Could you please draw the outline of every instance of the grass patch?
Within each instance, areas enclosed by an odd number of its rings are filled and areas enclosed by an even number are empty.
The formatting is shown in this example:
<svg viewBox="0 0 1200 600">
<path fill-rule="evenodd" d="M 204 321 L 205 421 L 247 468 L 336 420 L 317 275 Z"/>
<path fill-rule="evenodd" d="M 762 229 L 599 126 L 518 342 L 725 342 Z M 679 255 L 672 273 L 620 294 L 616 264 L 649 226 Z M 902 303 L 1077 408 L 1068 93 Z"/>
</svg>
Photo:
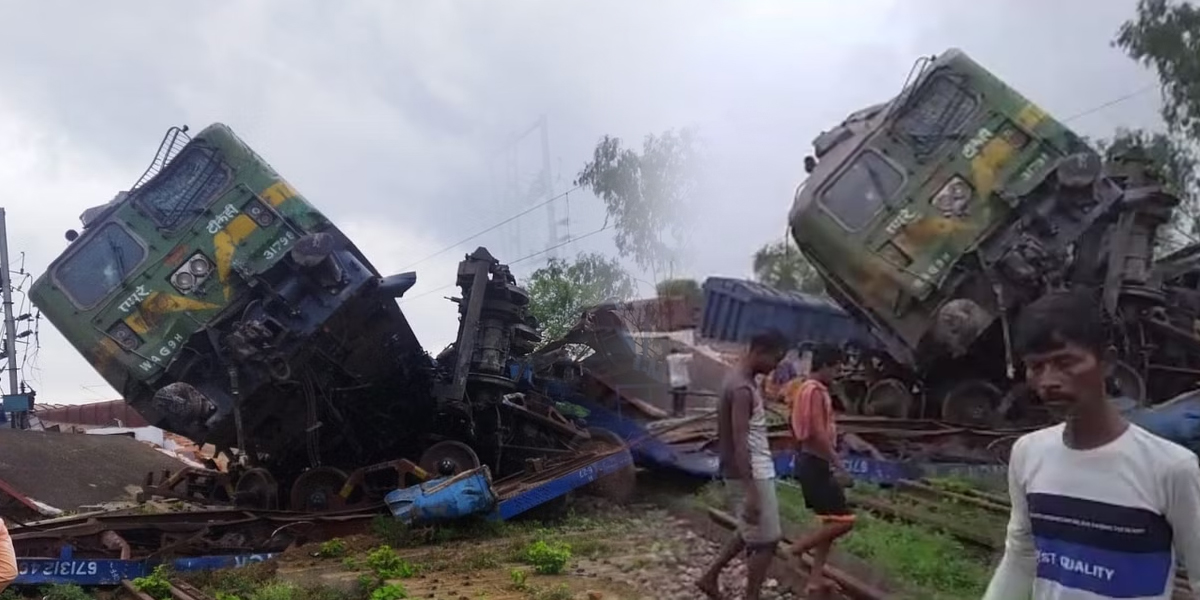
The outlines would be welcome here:
<svg viewBox="0 0 1200 600">
<path fill-rule="evenodd" d="M 571 544 L 572 553 L 590 559 L 594 559 L 613 553 L 613 546 L 608 542 L 602 539 L 594 538 L 574 540 Z"/>
<path fill-rule="evenodd" d="M 496 550 L 482 550 L 462 557 L 451 566 L 451 572 L 470 572 L 496 568 L 502 565 L 503 562 L 501 553 Z"/>
<path fill-rule="evenodd" d="M 532 600 L 572 600 L 574 594 L 566 584 L 560 584 L 559 586 L 548 588 L 533 588 L 530 596 Z"/>
<path fill-rule="evenodd" d="M 73 584 L 59 584 L 45 587 L 40 590 L 42 600 L 90 600 L 94 597 L 80 586 Z M 19 599 L 23 597 L 14 590 L 5 590 L 4 594 L 0 594 L 0 599 L 6 599 L 10 598 Z"/>
<path fill-rule="evenodd" d="M 495 521 L 477 517 L 460 520 L 433 526 L 413 528 L 390 516 L 378 515 L 371 521 L 370 532 L 383 543 L 395 548 L 411 548 L 427 545 L 437 545 L 460 541 L 476 541 L 501 538 L 530 533 L 540 528 L 541 524 L 535 521 Z"/>
<path fill-rule="evenodd" d="M 510 578 L 515 589 L 521 590 L 525 589 L 527 577 L 527 573 L 523 570 L 514 568 L 510 572 Z"/>
<path fill-rule="evenodd" d="M 869 563 L 908 590 L 909 594 L 903 597 L 925 600 L 975 600 L 982 596 L 990 578 L 991 568 L 954 538 L 918 526 L 881 519 L 860 511 L 854 531 L 837 543 L 837 549 Z M 781 482 L 777 487 L 781 517 L 786 521 L 807 526 L 816 526 L 816 521 L 805 505 L 800 488 Z M 730 510 L 730 498 L 720 484 L 711 484 L 698 491 L 695 500 L 696 504 Z M 882 494 L 888 492 L 857 483 L 853 493 Z"/>
<path fill-rule="evenodd" d="M 419 545 L 425 542 L 425 536 L 422 530 L 411 528 L 399 520 L 389 515 L 381 515 L 374 517 L 370 525 L 370 532 L 384 544 L 397 548 L 405 548 Z"/>
<path fill-rule="evenodd" d="M 1002 542 L 1008 515 L 989 511 L 970 503 L 948 498 L 934 500 L 921 495 L 911 494 L 867 484 L 857 484 L 847 495 L 852 501 L 857 498 L 876 498 L 892 504 L 926 513 L 933 518 L 952 525 L 961 530 L 966 530 L 985 535 L 993 534 Z"/>
<path fill-rule="evenodd" d="M 924 480 L 933 486 L 952 491 L 969 492 L 973 491 L 1003 497 L 1007 497 L 1007 479 L 1000 475 L 982 475 L 978 477 L 952 474 L 939 477 L 931 477 Z"/>
<path fill-rule="evenodd" d="M 202 571 L 188 574 L 186 578 L 190 583 L 210 595 L 221 600 L 247 600 L 259 589 L 270 583 L 274 576 L 274 563 L 258 563 L 239 568 L 211 571 Z"/>
<path fill-rule="evenodd" d="M 344 541 L 339 538 L 335 538 L 322 543 L 319 548 L 318 555 L 323 558 L 338 558 L 346 555 L 347 547 Z"/>
<path fill-rule="evenodd" d="M 370 596 L 370 600 L 399 600 L 409 597 L 406 589 L 401 585 L 393 583 L 389 583 L 375 589 Z"/>
<path fill-rule="evenodd" d="M 990 578 L 991 569 L 983 563 L 972 558 L 973 554 L 961 543 L 949 536 L 910 524 L 879 519 L 868 513 L 860 513 L 854 531 L 837 543 L 840 549 L 881 569 L 895 581 L 912 590 L 914 597 L 943 600 L 977 598 L 982 596 Z M 782 517 L 790 521 L 807 524 L 815 522 L 805 506 L 801 491 L 785 483 L 777 486 Z"/>
<path fill-rule="evenodd" d="M 396 554 L 390 546 L 384 545 L 376 548 L 367 555 L 366 566 L 375 574 L 382 579 L 403 579 L 412 577 L 416 572 L 414 567 Z"/>
<path fill-rule="evenodd" d="M 138 591 L 146 594 L 157 600 L 168 600 L 171 596 L 167 567 L 164 565 L 160 565 L 155 568 L 151 574 L 144 577 L 135 578 L 132 582 L 134 588 Z"/>
<path fill-rule="evenodd" d="M 358 589 L 351 593 L 340 593 L 327 588 L 300 588 L 274 581 L 274 562 L 268 562 L 244 568 L 187 575 L 189 581 L 218 600 L 391 600 L 410 597 L 399 580 L 430 572 L 471 572 L 511 568 L 512 586 L 534 600 L 554 600 L 571 597 L 573 593 L 568 588 L 528 585 L 525 580 L 526 574 L 561 574 L 574 556 L 596 558 L 613 552 L 622 545 L 611 540 L 615 534 L 644 529 L 646 522 L 617 517 L 595 517 L 565 511 L 549 520 L 528 519 L 511 522 L 500 522 L 477 519 L 433 527 L 411 528 L 384 514 L 372 521 L 370 529 L 380 544 L 366 551 L 352 541 L 335 539 L 319 544 L 314 555 L 329 560 L 338 560 L 349 570 L 358 572 Z M 395 549 L 420 549 L 420 564 L 407 562 Z"/>
<path fill-rule="evenodd" d="M 295 586 L 289 583 L 277 582 L 268 584 L 254 591 L 250 596 L 248 600 L 294 600 L 300 590 Z"/>
<path fill-rule="evenodd" d="M 538 574 L 550 575 L 562 573 L 571 557 L 571 547 L 560 542 L 549 543 L 544 540 L 538 540 L 527 546 L 523 553 L 523 561 L 532 566 Z"/>
</svg>

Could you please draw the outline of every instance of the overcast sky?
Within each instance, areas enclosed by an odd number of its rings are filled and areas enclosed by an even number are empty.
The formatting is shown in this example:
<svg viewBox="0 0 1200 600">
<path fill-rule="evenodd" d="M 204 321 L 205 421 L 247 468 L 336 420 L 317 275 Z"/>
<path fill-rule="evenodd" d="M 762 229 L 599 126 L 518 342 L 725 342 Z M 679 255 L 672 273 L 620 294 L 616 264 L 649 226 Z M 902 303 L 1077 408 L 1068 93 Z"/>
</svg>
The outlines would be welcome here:
<svg viewBox="0 0 1200 600">
<path fill-rule="evenodd" d="M 813 137 L 848 113 L 896 94 L 916 57 L 958 46 L 1051 113 L 1067 119 L 1142 89 L 1142 93 L 1069 121 L 1082 133 L 1101 137 L 1117 126 L 1159 128 L 1154 78 L 1108 45 L 1117 27 L 1133 10 L 1136 0 L 1012 0 L 700 1 L 533 1 L 269 0 L 230 2 L 0 0 L 0 205 L 7 209 L 10 249 L 35 276 L 67 245 L 62 235 L 85 208 L 105 202 L 140 176 L 168 126 L 188 124 L 195 132 L 216 120 L 227 124 L 348 233 L 382 271 L 402 269 L 533 204 L 504 198 L 509 185 L 524 185 L 544 160 L 536 134 L 513 146 L 504 141 L 546 115 L 553 189 L 565 192 L 600 136 L 611 133 L 637 145 L 645 134 L 688 125 L 699 128 L 709 151 L 708 186 L 694 202 L 699 246 L 686 270 L 691 276 L 747 276 L 753 249 L 784 234 L 786 214 Z M 461 255 L 483 244 L 505 262 L 523 258 L 549 246 L 547 213 L 541 210 L 414 266 L 420 281 L 402 305 L 424 345 L 435 353 L 452 340 L 457 326 L 454 306 L 444 299 Z M 23 369 L 44 403 L 71 403 L 117 397 L 46 321 L 41 322 L 41 353 Z M 554 202 L 560 240 L 586 235 L 604 223 L 601 202 L 581 191 Z M 605 231 L 559 248 L 558 255 L 614 250 Z M 515 265 L 520 277 L 544 262 L 543 253 Z M 504 149 L 516 157 L 517 177 L 507 175 Z"/>
</svg>

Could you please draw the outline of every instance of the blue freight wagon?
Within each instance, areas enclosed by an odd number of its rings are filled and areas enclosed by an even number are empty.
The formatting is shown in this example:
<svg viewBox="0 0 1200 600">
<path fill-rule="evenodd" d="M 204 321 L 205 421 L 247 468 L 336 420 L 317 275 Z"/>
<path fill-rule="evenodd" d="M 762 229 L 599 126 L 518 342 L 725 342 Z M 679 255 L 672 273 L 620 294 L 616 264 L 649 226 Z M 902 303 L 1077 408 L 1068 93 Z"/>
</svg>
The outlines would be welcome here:
<svg viewBox="0 0 1200 600">
<path fill-rule="evenodd" d="M 746 342 L 755 334 L 770 328 L 778 329 L 795 344 L 810 343 L 833 343 L 842 344 L 852 340 L 866 348 L 879 348 L 879 342 L 870 331 L 840 307 L 827 299 L 797 292 L 784 292 L 756 282 L 734 278 L 710 277 L 703 283 L 704 301 L 700 332 L 703 337 L 727 342 Z"/>
</svg>

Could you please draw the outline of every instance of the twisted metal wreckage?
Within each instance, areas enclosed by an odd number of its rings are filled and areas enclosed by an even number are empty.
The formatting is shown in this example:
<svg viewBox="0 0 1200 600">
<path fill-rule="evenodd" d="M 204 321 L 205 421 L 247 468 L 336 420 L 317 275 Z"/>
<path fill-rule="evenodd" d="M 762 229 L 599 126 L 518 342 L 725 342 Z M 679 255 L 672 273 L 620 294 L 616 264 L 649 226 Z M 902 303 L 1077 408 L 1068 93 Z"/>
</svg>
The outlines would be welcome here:
<svg viewBox="0 0 1200 600">
<path fill-rule="evenodd" d="M 616 307 L 588 310 L 569 333 L 509 369 L 521 382 L 519 394 L 537 394 L 574 416 L 581 427 L 601 427 L 621 437 L 629 449 L 584 453 L 557 464 L 531 463 L 527 472 L 494 482 L 486 465 L 441 477 L 406 459 L 385 463 L 353 473 L 338 498 L 359 498 L 358 503 L 326 502 L 324 512 L 278 511 L 236 506 L 160 515 L 108 513 L 76 516 L 14 527 L 13 535 L 20 557 L 20 584 L 71 582 L 87 585 L 113 585 L 143 575 L 165 561 L 177 572 L 240 566 L 271 559 L 290 546 L 359 532 L 386 507 L 398 519 L 415 526 L 479 513 L 493 519 L 508 519 L 584 487 L 620 500 L 632 491 L 630 461 L 649 468 L 670 469 L 701 478 L 716 477 L 713 415 L 705 406 L 684 419 L 665 418 L 661 357 L 675 341 L 632 333 Z M 848 435 L 847 464 L 859 477 L 881 483 L 905 482 L 925 476 L 955 474 L 1001 474 L 1007 446 L 1022 430 L 993 431 L 963 428 L 932 421 L 845 416 L 840 426 Z M 188 491 L 177 494 L 178 486 L 148 484 L 144 493 L 215 503 L 225 498 L 196 483 L 207 476 L 211 486 L 221 487 L 221 473 L 195 471 L 169 476 L 168 481 L 187 482 Z M 352 490 L 372 472 L 385 470 L 417 484 L 390 490 L 380 503 L 378 496 L 355 495 Z M 1169 437 L 1176 434 L 1155 423 L 1179 423 L 1182 406 L 1196 406 L 1197 398 L 1189 397 L 1168 405 L 1176 412 L 1165 416 L 1163 408 L 1132 413 L 1141 423 Z M 702 387 L 711 389 L 729 366 L 701 355 L 693 370 Z M 780 472 L 787 473 L 791 456 L 785 422 L 773 423 L 772 439 Z"/>
<path fill-rule="evenodd" d="M 508 365 L 509 376 L 518 383 L 501 401 L 520 407 L 533 399 L 554 407 L 557 414 L 570 414 L 572 426 L 621 438 L 582 448 L 559 460 L 528 460 L 522 472 L 493 481 L 488 464 L 462 470 L 452 456 L 426 466 L 407 460 L 390 461 L 355 470 L 338 486 L 310 501 L 300 499 L 305 511 L 281 511 L 261 506 L 272 492 L 264 479 L 251 486 L 245 473 L 235 486 L 227 473 L 209 469 L 189 469 L 148 478 L 142 495 L 185 499 L 210 508 L 167 514 L 105 513 L 75 516 L 13 527 L 13 538 L 20 557 L 20 584 L 72 582 L 88 585 L 112 585 L 140 575 L 165 561 L 178 571 L 236 566 L 269 558 L 293 545 L 360 531 L 385 508 L 404 523 L 420 525 L 474 514 L 504 520 L 582 489 L 621 501 L 633 491 L 632 461 L 649 468 L 670 469 L 706 479 L 716 476 L 711 411 L 700 406 L 691 417 L 670 420 L 663 409 L 662 356 L 669 343 L 633 335 L 615 307 L 588 310 L 568 335 Z M 957 430 L 924 422 L 889 425 L 851 420 L 845 425 L 865 440 L 877 457 L 885 439 L 901 440 L 897 447 L 923 440 L 1001 435 Z M 882 481 L 913 476 L 910 462 L 865 457 L 856 459 L 862 475 Z M 782 467 L 790 458 L 784 430 L 779 423 L 773 436 Z M 726 366 L 710 363 L 697 367 L 700 382 L 709 380 Z M 367 481 L 395 480 L 392 489 L 368 486 Z"/>
<path fill-rule="evenodd" d="M 143 496 L 171 497 L 225 509 L 163 515 L 97 514 L 13 527 L 24 583 L 67 581 L 110 584 L 162 560 L 193 556 L 176 567 L 238 563 L 360 525 L 386 508 L 398 519 L 415 524 L 474 514 L 506 519 L 581 489 L 619 500 L 629 497 L 634 484 L 633 463 L 709 479 L 717 476 L 714 414 L 704 404 L 730 367 L 694 345 L 693 378 L 709 395 L 696 394 L 693 417 L 667 419 L 662 357 L 683 340 L 631 331 L 618 305 L 587 310 L 569 334 L 539 349 L 538 323 L 528 312 L 529 297 L 506 267 L 481 247 L 465 257 L 457 271 L 459 327 L 456 342 L 433 359 L 420 346 L 395 301 L 415 284 L 415 273 L 382 276 L 341 232 L 235 136 L 219 123 L 190 139 L 182 129 L 169 131 L 154 162 L 130 192 L 83 214 L 84 229 L 30 291 L 38 308 L 152 424 L 216 447 L 234 458 L 229 469 L 193 468 L 148 476 Z M 997 474 L 1019 429 L 994 431 L 929 420 L 846 416 L 840 427 L 849 435 L 847 465 L 859 477 L 883 483 L 949 473 Z M 1196 402 L 1185 399 L 1130 413 L 1169 437 L 1191 435 L 1178 427 Z M 785 417 L 777 407 L 772 436 L 780 473 L 788 473 L 792 455 Z"/>
</svg>

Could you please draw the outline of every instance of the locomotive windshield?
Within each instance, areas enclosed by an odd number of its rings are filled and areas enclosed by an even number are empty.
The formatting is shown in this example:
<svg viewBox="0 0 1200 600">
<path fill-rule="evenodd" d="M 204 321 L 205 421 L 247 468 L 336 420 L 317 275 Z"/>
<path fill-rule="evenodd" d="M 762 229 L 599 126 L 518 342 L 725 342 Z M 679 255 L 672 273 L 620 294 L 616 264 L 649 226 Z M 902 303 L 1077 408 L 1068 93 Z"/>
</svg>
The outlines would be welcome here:
<svg viewBox="0 0 1200 600">
<path fill-rule="evenodd" d="M 867 151 L 860 154 L 821 195 L 821 201 L 825 208 L 847 228 L 851 230 L 858 230 L 865 226 L 883 206 L 884 202 L 894 196 L 903 185 L 903 175 L 875 152 Z"/>
<path fill-rule="evenodd" d="M 230 177 L 216 153 L 211 150 L 193 144 L 186 148 L 170 162 L 164 171 L 135 192 L 136 201 L 161 228 L 173 229 L 187 221 L 187 217 L 198 215 L 226 185 Z"/>
<path fill-rule="evenodd" d="M 81 242 L 82 246 L 55 269 L 54 278 L 68 296 L 78 306 L 85 309 L 93 307 L 121 285 L 124 280 L 146 256 L 146 251 L 140 243 L 120 225 L 108 223 L 96 230 L 94 234 Z"/>
<path fill-rule="evenodd" d="M 925 158 L 940 148 L 943 142 L 960 133 L 978 105 L 977 99 L 966 89 L 945 73 L 934 75 L 914 96 L 905 106 L 894 127 L 894 132 L 912 148 L 917 157 Z"/>
</svg>

